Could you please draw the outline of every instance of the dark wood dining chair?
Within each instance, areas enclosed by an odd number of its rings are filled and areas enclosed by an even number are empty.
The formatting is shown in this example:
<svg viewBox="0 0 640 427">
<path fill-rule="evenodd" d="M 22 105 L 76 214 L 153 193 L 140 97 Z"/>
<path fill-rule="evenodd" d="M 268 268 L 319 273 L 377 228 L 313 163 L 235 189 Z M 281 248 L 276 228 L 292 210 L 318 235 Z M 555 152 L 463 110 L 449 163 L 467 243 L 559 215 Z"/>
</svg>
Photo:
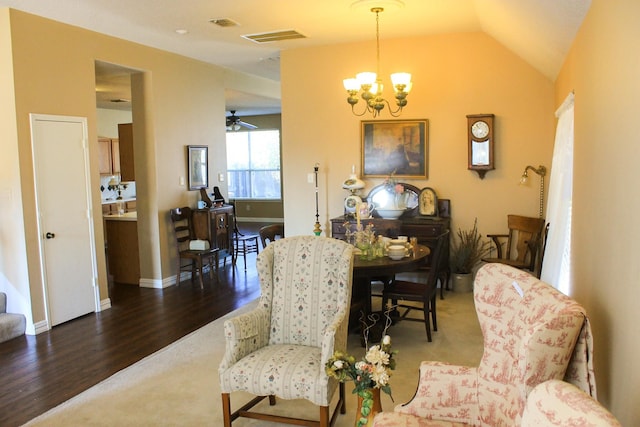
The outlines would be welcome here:
<svg viewBox="0 0 640 427">
<path fill-rule="evenodd" d="M 210 277 L 213 270 L 217 271 L 219 261 L 217 248 L 197 249 L 190 249 L 190 241 L 195 240 L 192 219 L 193 211 L 188 207 L 171 209 L 170 214 L 172 222 L 174 228 L 175 244 L 177 251 L 177 267 L 176 286 L 180 283 L 181 272 L 186 269 L 191 270 L 191 281 L 198 274 L 200 288 L 203 289 L 203 268 L 206 262 L 209 267 L 209 273 Z M 185 259 L 188 263 L 184 263 Z"/>
<path fill-rule="evenodd" d="M 396 321 L 405 320 L 424 322 L 427 336 L 428 343 L 432 341 L 431 328 L 431 323 L 433 323 L 433 331 L 437 331 L 436 301 L 437 289 L 437 281 L 441 276 L 440 271 L 443 264 L 442 259 L 445 253 L 445 243 L 449 238 L 449 230 L 447 230 L 437 237 L 435 248 L 433 249 L 429 259 L 429 268 L 427 274 L 426 283 L 422 283 L 402 280 L 394 280 L 383 289 L 382 296 L 382 305 L 383 309 L 387 308 L 389 300 L 398 309 L 406 310 L 398 315 Z M 423 318 L 417 318 L 407 317 L 412 310 L 423 310 Z M 418 305 L 407 304 L 407 302 L 422 303 Z"/>
<path fill-rule="evenodd" d="M 509 265 L 513 267 L 529 271 L 532 274 L 539 278 L 539 273 L 536 262 L 538 254 L 542 255 L 542 240 L 545 221 L 543 218 L 536 218 L 517 215 L 508 215 L 508 234 L 488 234 L 487 237 L 491 238 L 496 247 L 497 255 L 496 257 L 483 258 L 482 261 L 490 263 L 497 262 Z M 502 250 L 504 244 L 507 250 Z"/>
<path fill-rule="evenodd" d="M 285 238 L 284 231 L 284 224 L 269 224 L 271 225 L 264 226 L 259 230 L 259 234 L 263 249 L 271 242 L 279 238 Z"/>
<path fill-rule="evenodd" d="M 240 232 L 237 223 L 237 219 L 235 207 L 235 203 L 230 203 L 233 207 L 234 224 L 233 235 L 234 248 L 233 259 L 233 266 L 235 266 L 238 259 L 239 255 L 243 255 L 244 266 L 244 270 L 247 270 L 247 254 L 254 253 L 259 254 L 259 242 L 258 244 L 259 235 L 255 234 L 246 235 Z"/>
</svg>

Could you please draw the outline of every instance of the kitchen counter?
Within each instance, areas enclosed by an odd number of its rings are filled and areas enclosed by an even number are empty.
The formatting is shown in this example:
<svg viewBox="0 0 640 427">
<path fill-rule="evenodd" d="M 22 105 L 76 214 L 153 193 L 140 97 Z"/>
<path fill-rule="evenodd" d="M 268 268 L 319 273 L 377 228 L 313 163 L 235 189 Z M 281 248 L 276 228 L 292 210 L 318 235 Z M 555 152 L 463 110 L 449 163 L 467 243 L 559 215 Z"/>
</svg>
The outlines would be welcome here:
<svg viewBox="0 0 640 427">
<path fill-rule="evenodd" d="M 109 221 L 137 221 L 137 213 L 138 212 L 135 211 L 131 212 L 127 212 L 123 214 L 108 214 L 103 216 L 104 220 Z"/>
<path fill-rule="evenodd" d="M 114 204 L 119 200 L 117 200 L 114 198 L 109 198 L 107 199 L 102 199 L 101 202 L 102 205 L 107 204 Z M 127 202 L 136 201 L 136 197 L 131 197 L 133 198 L 126 198 L 120 199 L 120 201 L 125 202 Z"/>
</svg>

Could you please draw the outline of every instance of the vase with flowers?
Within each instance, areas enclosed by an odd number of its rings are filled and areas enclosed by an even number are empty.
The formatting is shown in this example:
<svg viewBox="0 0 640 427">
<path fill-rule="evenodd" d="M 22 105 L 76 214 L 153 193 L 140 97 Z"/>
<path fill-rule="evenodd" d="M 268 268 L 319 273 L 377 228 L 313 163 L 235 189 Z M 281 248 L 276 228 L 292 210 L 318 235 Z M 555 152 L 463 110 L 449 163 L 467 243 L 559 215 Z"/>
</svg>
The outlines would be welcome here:
<svg viewBox="0 0 640 427">
<path fill-rule="evenodd" d="M 333 355 L 326 363 L 325 370 L 328 376 L 335 378 L 341 382 L 353 381 L 355 386 L 353 391 L 358 397 L 358 406 L 355 425 L 357 427 L 370 426 L 376 413 L 381 412 L 380 394 L 381 390 L 391 396 L 391 389 L 389 383 L 390 376 L 396 365 L 394 357 L 396 353 L 391 347 L 391 338 L 386 333 L 391 321 L 388 310 L 385 314 L 386 320 L 382 341 L 378 344 L 368 347 L 368 331 L 379 321 L 379 314 L 373 314 L 368 317 L 373 322 L 363 328 L 363 336 L 367 350 L 361 361 L 343 351 L 335 351 Z M 360 320 L 364 325 L 368 324 Z"/>
</svg>

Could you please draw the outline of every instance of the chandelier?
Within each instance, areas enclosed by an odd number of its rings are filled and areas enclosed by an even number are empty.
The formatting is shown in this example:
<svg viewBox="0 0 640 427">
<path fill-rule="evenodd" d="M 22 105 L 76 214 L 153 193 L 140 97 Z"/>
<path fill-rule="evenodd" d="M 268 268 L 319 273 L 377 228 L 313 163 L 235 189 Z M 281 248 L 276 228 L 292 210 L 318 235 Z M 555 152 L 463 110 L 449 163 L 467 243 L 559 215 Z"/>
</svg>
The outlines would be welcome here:
<svg viewBox="0 0 640 427">
<path fill-rule="evenodd" d="M 406 98 L 412 87 L 411 77 L 410 73 L 401 72 L 390 74 L 396 100 L 397 109 L 393 110 L 389 102 L 383 96 L 383 84 L 380 76 L 379 14 L 385 9 L 381 7 L 373 7 L 370 11 L 376 14 L 376 38 L 377 72 L 362 72 L 357 74 L 355 78 L 344 79 L 343 84 L 349 95 L 347 101 L 351 106 L 353 114 L 357 116 L 361 116 L 368 112 L 372 114 L 373 117 L 377 117 L 386 105 L 389 109 L 390 114 L 394 117 L 398 117 L 401 114 L 403 107 L 407 105 Z M 356 112 L 355 106 L 359 101 L 358 93 L 365 102 L 365 107 L 361 113 Z"/>
</svg>

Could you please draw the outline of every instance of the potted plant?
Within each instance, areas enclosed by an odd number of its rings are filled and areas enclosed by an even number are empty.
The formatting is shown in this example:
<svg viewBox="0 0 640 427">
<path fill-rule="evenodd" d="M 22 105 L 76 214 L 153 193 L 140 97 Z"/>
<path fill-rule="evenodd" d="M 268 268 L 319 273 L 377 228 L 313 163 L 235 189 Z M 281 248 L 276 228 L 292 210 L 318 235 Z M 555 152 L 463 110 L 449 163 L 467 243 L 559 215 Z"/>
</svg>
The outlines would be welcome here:
<svg viewBox="0 0 640 427">
<path fill-rule="evenodd" d="M 458 229 L 457 234 L 457 239 L 454 239 L 451 250 L 450 265 L 452 272 L 452 287 L 455 292 L 470 292 L 473 287 L 473 278 L 472 271 L 475 266 L 489 251 L 489 242 L 482 240 L 477 228 L 477 217 L 474 221 L 473 228 L 468 230 Z"/>
</svg>

